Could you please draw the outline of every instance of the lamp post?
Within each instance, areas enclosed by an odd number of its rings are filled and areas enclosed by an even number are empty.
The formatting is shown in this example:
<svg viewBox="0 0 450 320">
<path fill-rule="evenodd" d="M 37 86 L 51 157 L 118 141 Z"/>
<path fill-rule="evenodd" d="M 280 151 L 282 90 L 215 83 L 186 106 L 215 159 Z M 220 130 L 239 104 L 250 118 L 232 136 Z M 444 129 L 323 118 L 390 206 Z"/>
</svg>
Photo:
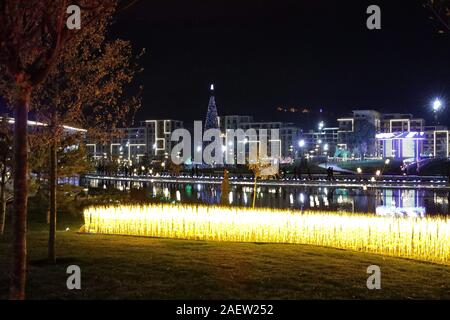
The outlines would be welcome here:
<svg viewBox="0 0 450 320">
<path fill-rule="evenodd" d="M 357 171 L 359 178 L 360 182 L 362 179 L 362 170 L 359 166 L 357 169 Z"/>
<path fill-rule="evenodd" d="M 433 103 L 432 107 L 434 115 L 435 121 L 435 125 L 437 126 L 439 124 L 438 119 L 438 112 L 442 109 L 443 105 L 440 99 L 438 98 L 436 98 Z"/>
<path fill-rule="evenodd" d="M 323 129 L 325 125 L 323 121 L 320 121 L 318 125 L 318 126 L 319 131 L 323 131 L 321 130 Z"/>
<path fill-rule="evenodd" d="M 386 159 L 384 163 L 383 169 L 382 169 L 381 173 L 383 174 L 386 168 L 386 166 L 390 164 L 390 159 Z"/>
<path fill-rule="evenodd" d="M 300 150 L 300 155 L 302 159 L 303 157 L 303 152 L 305 145 L 305 139 L 304 141 L 303 139 L 298 142 L 298 143 Z"/>
</svg>

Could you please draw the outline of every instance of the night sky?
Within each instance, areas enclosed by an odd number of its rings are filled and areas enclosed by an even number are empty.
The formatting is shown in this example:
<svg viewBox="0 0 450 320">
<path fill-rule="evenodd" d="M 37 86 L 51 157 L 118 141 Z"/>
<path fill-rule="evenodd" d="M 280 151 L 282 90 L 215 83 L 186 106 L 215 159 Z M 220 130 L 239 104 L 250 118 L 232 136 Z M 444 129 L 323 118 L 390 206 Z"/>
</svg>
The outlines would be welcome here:
<svg viewBox="0 0 450 320">
<path fill-rule="evenodd" d="M 119 18 L 115 27 L 115 34 L 134 41 L 137 48 L 146 47 L 147 55 L 144 62 L 145 72 L 141 80 L 145 87 L 144 102 L 137 118 L 173 118 L 187 121 L 204 118 L 207 107 L 209 83 L 215 82 L 219 115 L 236 114 L 250 114 L 261 120 L 288 120 L 304 125 L 305 119 L 301 113 L 286 114 L 275 111 L 277 107 L 310 107 L 317 112 L 321 107 L 331 120 L 356 108 L 373 108 L 387 112 L 408 112 L 427 117 L 430 101 L 436 96 L 450 96 L 450 36 L 437 33 L 439 24 L 429 19 L 430 14 L 419 1 L 410 0 L 382 1 L 334 1 L 328 0 L 306 1 L 274 1 L 234 0 L 192 1 L 164 0 L 156 4 L 151 1 L 142 1 Z M 366 27 L 366 9 L 369 4 L 378 4 L 382 10 L 382 31 L 369 31 Z"/>
<path fill-rule="evenodd" d="M 450 34 L 438 34 L 439 23 L 428 19 L 431 15 L 420 0 L 355 1 L 320 0 L 296 1 L 278 0 L 269 1 L 259 0 L 175 0 L 153 1 L 143 0 L 119 16 L 110 34 L 134 41 L 136 49 L 147 48 L 147 54 L 143 62 L 145 71 L 139 80 L 145 87 L 143 104 L 136 120 L 168 118 L 190 121 L 204 118 L 207 108 L 210 82 L 216 83 L 216 97 L 219 115 L 236 114 L 249 114 L 260 120 L 289 120 L 305 127 L 312 122 L 300 113 L 284 113 L 275 111 L 277 107 L 308 107 L 317 112 L 321 107 L 324 111 L 323 117 L 334 119 L 358 108 L 371 108 L 386 112 L 409 112 L 430 119 L 430 103 L 435 96 L 446 97 L 450 107 Z M 371 31 L 366 28 L 366 7 L 371 4 L 378 4 L 382 10 L 382 30 Z M 450 108 L 446 108 L 441 123 L 449 124 Z"/>
</svg>

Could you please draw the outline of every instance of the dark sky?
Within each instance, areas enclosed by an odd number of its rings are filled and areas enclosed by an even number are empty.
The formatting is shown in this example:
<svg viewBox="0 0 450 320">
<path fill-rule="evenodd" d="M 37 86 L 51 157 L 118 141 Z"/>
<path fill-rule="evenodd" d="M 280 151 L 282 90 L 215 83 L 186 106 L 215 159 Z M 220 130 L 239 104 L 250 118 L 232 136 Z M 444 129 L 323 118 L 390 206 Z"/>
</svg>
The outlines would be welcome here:
<svg viewBox="0 0 450 320">
<path fill-rule="evenodd" d="M 429 19 L 430 14 L 420 0 L 388 0 L 384 1 L 348 0 L 276 0 L 270 1 L 258 0 L 175 0 L 153 1 L 142 0 L 119 16 L 111 34 L 134 41 L 136 48 L 146 47 L 147 54 L 143 62 L 145 73 L 140 79 L 145 88 L 143 105 L 136 120 L 166 118 L 183 120 L 204 119 L 209 97 L 208 87 L 211 82 L 216 83 L 216 96 L 219 115 L 236 114 L 249 114 L 260 120 L 288 120 L 301 124 L 306 121 L 301 114 L 286 114 L 275 111 L 277 106 L 309 107 L 317 110 L 322 107 L 332 119 L 358 108 L 372 108 L 387 112 L 410 112 L 428 118 L 429 104 L 435 96 L 446 97 L 450 108 L 450 35 L 437 34 L 438 24 Z M 371 4 L 378 4 L 382 10 L 382 31 L 369 31 L 366 27 L 366 7 Z"/>
<path fill-rule="evenodd" d="M 146 47 L 147 55 L 144 62 L 145 72 L 141 80 L 145 87 L 144 102 L 137 118 L 173 118 L 187 121 L 204 118 L 207 107 L 209 83 L 215 82 L 219 115 L 234 114 L 250 114 L 261 120 L 289 120 L 299 123 L 305 122 L 301 114 L 283 114 L 275 111 L 277 106 L 310 107 L 317 111 L 322 107 L 332 118 L 347 113 L 356 108 L 373 108 L 388 112 L 410 112 L 427 117 L 430 101 L 436 96 L 450 96 L 450 36 L 437 33 L 438 24 L 429 19 L 430 14 L 419 0 L 371 1 L 334 1 L 330 0 L 296 1 L 213 0 L 207 1 L 168 0 L 155 2 L 143 0 L 118 19 L 114 33 L 135 42 L 136 47 Z M 369 31 L 366 27 L 366 9 L 369 4 L 378 4 L 382 10 L 382 31 Z"/>
</svg>

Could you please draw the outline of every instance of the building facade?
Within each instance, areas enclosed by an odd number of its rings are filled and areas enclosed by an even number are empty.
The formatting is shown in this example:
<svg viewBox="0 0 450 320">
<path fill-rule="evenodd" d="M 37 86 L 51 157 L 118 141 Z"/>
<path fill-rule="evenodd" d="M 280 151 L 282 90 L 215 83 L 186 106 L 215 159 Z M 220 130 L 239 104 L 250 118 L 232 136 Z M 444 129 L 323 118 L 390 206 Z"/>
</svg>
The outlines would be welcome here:
<svg viewBox="0 0 450 320">
<path fill-rule="evenodd" d="M 375 133 L 380 132 L 381 126 L 381 114 L 375 110 L 355 110 L 350 117 L 340 118 L 338 120 L 338 140 L 337 147 L 341 150 L 345 150 L 352 156 L 369 157 L 373 157 L 377 154 Z"/>
<path fill-rule="evenodd" d="M 90 156 L 97 160 L 104 159 L 113 159 L 121 162 L 140 163 L 144 158 L 149 159 L 161 159 L 169 155 L 175 143 L 171 141 L 171 133 L 175 130 L 183 127 L 183 122 L 176 120 L 166 119 L 168 120 L 150 120 L 142 121 L 139 127 L 122 128 L 116 129 L 109 140 L 105 143 L 97 142 L 89 142 L 86 144 Z"/>
<path fill-rule="evenodd" d="M 355 110 L 350 117 L 342 118 L 338 119 L 339 126 L 337 147 L 348 152 L 349 156 L 353 156 L 357 157 L 362 155 L 370 157 L 420 160 L 420 159 L 434 157 L 440 158 L 449 157 L 449 131 L 447 127 L 441 126 L 427 126 L 424 119 L 415 117 L 411 114 L 397 113 L 380 113 L 374 110 Z"/>
<path fill-rule="evenodd" d="M 311 130 L 307 132 L 302 133 L 301 138 L 297 146 L 299 152 L 298 153 L 297 157 L 307 154 L 311 156 L 334 156 L 338 145 L 338 141 L 339 127 L 322 127 L 317 130 Z"/>
<path fill-rule="evenodd" d="M 239 122 L 229 122 L 230 126 L 229 128 L 226 124 L 225 129 L 241 129 L 245 131 L 249 129 L 255 129 L 258 133 L 260 129 L 266 130 L 269 136 L 267 140 L 269 142 L 275 142 L 279 144 L 280 148 L 280 153 L 282 160 L 287 161 L 295 158 L 296 154 L 296 147 L 301 136 L 301 129 L 292 123 L 276 122 L 246 122 L 243 121 Z M 273 137 L 271 135 L 271 130 L 278 130 L 279 134 L 278 141 L 273 141 Z M 226 121 L 231 119 L 235 120 L 238 118 L 229 118 L 225 117 Z M 241 117 L 247 117 L 246 115 Z M 250 116 L 248 119 L 252 119 Z M 241 118 L 242 121 L 245 118 Z"/>
<path fill-rule="evenodd" d="M 149 148 L 149 157 L 152 158 L 164 157 L 170 155 L 173 147 L 176 143 L 171 141 L 171 136 L 173 131 L 183 128 L 183 122 L 176 120 L 147 120 L 142 122 L 142 126 L 146 128 L 147 139 L 146 143 Z"/>
</svg>

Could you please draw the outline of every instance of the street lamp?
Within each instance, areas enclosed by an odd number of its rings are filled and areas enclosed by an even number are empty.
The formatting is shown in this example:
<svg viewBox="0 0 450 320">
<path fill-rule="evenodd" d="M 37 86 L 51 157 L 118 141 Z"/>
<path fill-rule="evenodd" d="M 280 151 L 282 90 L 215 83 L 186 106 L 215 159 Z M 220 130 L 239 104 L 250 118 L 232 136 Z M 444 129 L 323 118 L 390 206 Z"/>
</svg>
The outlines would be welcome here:
<svg viewBox="0 0 450 320">
<path fill-rule="evenodd" d="M 434 102 L 433 103 L 433 109 L 435 112 L 440 110 L 441 106 L 442 108 L 442 103 L 439 98 L 436 98 Z"/>
<path fill-rule="evenodd" d="M 299 141 L 298 144 L 301 150 L 301 158 L 303 158 L 303 149 L 305 146 L 305 139 L 304 141 L 303 139 Z"/>
<path fill-rule="evenodd" d="M 439 113 L 443 106 L 443 105 L 442 101 L 438 98 L 436 98 L 433 103 L 432 106 L 432 107 L 434 114 L 435 121 L 435 125 L 438 125 L 438 111 Z"/>
<path fill-rule="evenodd" d="M 324 127 L 324 122 L 322 121 L 318 123 L 320 124 L 318 126 L 319 130 L 322 130 Z"/>
<path fill-rule="evenodd" d="M 362 170 L 359 166 L 357 169 L 357 173 L 359 178 L 360 181 L 362 177 L 362 175 L 361 177 L 362 173 Z"/>
<path fill-rule="evenodd" d="M 298 142 L 300 148 L 303 148 L 305 145 L 305 141 L 304 140 L 300 140 L 299 143 Z"/>
</svg>

